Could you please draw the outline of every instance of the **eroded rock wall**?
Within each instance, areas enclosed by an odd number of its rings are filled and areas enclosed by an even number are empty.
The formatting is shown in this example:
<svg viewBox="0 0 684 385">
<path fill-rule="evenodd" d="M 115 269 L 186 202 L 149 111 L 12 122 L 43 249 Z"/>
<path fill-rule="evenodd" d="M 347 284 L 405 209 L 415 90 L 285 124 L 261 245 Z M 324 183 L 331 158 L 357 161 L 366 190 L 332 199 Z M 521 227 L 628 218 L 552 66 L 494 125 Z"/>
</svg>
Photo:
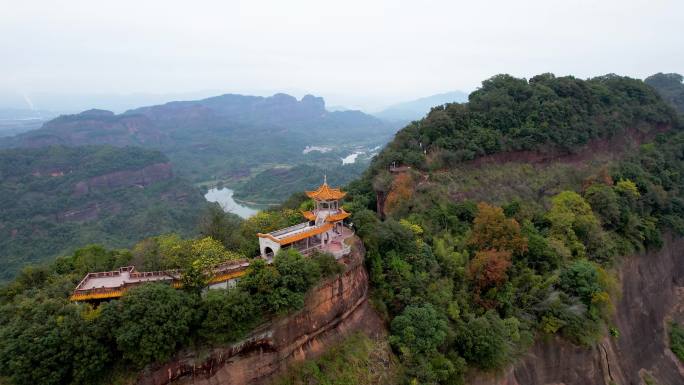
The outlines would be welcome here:
<svg viewBox="0 0 684 385">
<path fill-rule="evenodd" d="M 152 164 L 137 170 L 118 171 L 93 177 L 87 180 L 78 182 L 74 187 L 74 196 L 80 196 L 86 194 L 90 191 L 95 190 L 106 191 L 118 188 L 135 186 L 144 187 L 159 181 L 169 179 L 173 177 L 173 169 L 169 162 Z"/>
<path fill-rule="evenodd" d="M 596 346 L 591 348 L 578 347 L 559 339 L 537 342 L 524 359 L 516 366 L 499 375 L 474 375 L 467 381 L 473 385 L 549 385 L 553 384 L 574 385 L 632 385 L 645 384 L 643 377 L 648 376 L 660 385 L 675 385 L 684 384 L 684 368 L 669 350 L 667 324 L 670 319 L 683 320 L 684 313 L 684 239 L 668 239 L 664 247 L 660 250 L 624 258 L 619 274 L 622 287 L 622 297 L 618 302 L 614 322 L 620 333 L 620 338 L 607 337 Z"/>
</svg>

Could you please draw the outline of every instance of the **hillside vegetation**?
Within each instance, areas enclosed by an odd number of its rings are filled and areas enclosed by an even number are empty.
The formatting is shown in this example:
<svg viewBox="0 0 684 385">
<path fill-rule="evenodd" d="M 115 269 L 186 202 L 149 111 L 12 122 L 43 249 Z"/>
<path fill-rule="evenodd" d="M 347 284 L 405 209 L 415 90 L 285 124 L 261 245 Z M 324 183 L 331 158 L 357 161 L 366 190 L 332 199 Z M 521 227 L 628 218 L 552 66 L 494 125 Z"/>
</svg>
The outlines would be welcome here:
<svg viewBox="0 0 684 385">
<path fill-rule="evenodd" d="M 121 148 L 94 146 L 69 148 L 56 146 L 38 149 L 13 149 L 0 151 L 0 256 L 4 267 L 0 275 L 0 281 L 13 277 L 25 264 L 47 261 L 57 255 L 91 243 L 99 243 L 112 247 L 130 246 L 143 237 L 169 232 L 177 232 L 188 235 L 193 233 L 198 219 L 206 204 L 200 192 L 185 181 L 175 177 L 166 157 L 159 152 L 130 147 Z"/>
<path fill-rule="evenodd" d="M 326 351 L 324 355 L 317 359 L 294 365 L 288 372 L 273 381 L 271 385 L 342 384 L 371 385 L 380 384 L 396 384 L 400 377 L 398 372 L 400 367 L 387 342 L 382 340 L 371 339 L 363 334 L 359 333 L 353 335 Z"/>
<path fill-rule="evenodd" d="M 411 124 L 400 131 L 375 164 L 384 167 L 393 161 L 421 168 L 437 169 L 450 166 L 485 155 L 502 152 L 523 150 L 572 152 L 593 139 L 611 137 L 630 128 L 648 130 L 659 124 L 671 124 L 675 114 L 653 89 L 638 80 L 611 75 L 585 80 L 568 77 L 557 78 L 549 73 L 533 77 L 529 81 L 506 75 L 499 75 L 483 82 L 482 87 L 470 94 L 468 104 L 448 104 L 434 108 L 425 119 Z M 430 157 L 423 156 L 426 151 Z"/>
<path fill-rule="evenodd" d="M 501 74 L 485 81 L 465 105 L 453 104 L 437 107 L 424 119 L 405 127 L 378 157 L 363 178 L 350 184 L 351 201 L 347 204 L 366 247 L 375 304 L 389 320 L 391 345 L 405 367 L 405 383 L 438 384 L 463 383 L 465 374 L 474 369 L 488 371 L 502 369 L 522 355 L 536 338 L 558 335 L 574 343 L 589 346 L 608 333 L 618 339 L 620 332 L 611 322 L 619 286 L 613 269 L 619 256 L 662 245 L 662 232 L 684 233 L 684 178 L 684 135 L 677 130 L 676 114 L 651 87 L 638 80 L 611 75 L 585 80 L 544 74 L 525 80 Z M 408 167 L 392 173 L 387 168 L 393 163 Z"/>
</svg>

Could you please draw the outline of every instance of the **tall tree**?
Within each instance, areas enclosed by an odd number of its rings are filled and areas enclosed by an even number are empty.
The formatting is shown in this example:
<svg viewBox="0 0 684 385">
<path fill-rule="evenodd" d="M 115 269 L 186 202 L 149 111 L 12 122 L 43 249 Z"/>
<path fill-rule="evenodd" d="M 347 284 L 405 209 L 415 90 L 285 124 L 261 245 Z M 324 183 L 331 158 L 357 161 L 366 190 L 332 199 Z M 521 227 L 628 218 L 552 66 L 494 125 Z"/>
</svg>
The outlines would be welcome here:
<svg viewBox="0 0 684 385">
<path fill-rule="evenodd" d="M 469 243 L 478 250 L 492 250 L 505 251 L 516 254 L 523 254 L 527 249 L 527 239 L 522 235 L 519 223 L 514 219 L 510 218 L 506 218 L 502 208 L 484 203 L 479 203 L 477 214 L 474 220 Z"/>
</svg>

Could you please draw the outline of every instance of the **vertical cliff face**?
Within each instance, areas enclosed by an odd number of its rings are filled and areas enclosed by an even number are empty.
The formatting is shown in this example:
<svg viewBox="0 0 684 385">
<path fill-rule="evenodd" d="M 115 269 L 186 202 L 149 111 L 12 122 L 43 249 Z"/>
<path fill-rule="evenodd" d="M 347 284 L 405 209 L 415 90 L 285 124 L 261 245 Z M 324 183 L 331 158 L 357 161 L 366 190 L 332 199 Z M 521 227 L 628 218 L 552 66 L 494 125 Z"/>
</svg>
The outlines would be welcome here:
<svg viewBox="0 0 684 385">
<path fill-rule="evenodd" d="M 622 296 L 618 303 L 614 323 L 621 333 L 618 338 L 607 337 L 596 346 L 591 348 L 576 347 L 562 340 L 539 341 L 519 364 L 499 376 L 473 375 L 469 383 L 475 385 L 495 384 L 508 385 L 564 384 L 569 385 L 602 384 L 609 385 L 645 384 L 644 378 L 650 378 L 660 385 L 684 384 L 684 367 L 668 348 L 668 324 L 669 319 L 684 320 L 684 239 L 669 239 L 661 250 L 625 258 L 620 269 Z"/>
<path fill-rule="evenodd" d="M 296 313 L 262 326 L 240 342 L 228 347 L 213 349 L 207 358 L 200 358 L 194 353 L 188 353 L 166 364 L 141 373 L 137 382 L 140 385 L 183 384 L 208 385 L 238 385 L 263 383 L 292 363 L 317 356 L 329 346 L 355 331 L 361 331 L 373 336 L 383 331 L 382 322 L 368 304 L 368 278 L 363 262 L 364 251 L 361 242 L 357 239 L 351 255 L 345 259 L 347 267 L 344 273 L 326 281 L 316 287 L 308 294 L 304 308 Z"/>
</svg>

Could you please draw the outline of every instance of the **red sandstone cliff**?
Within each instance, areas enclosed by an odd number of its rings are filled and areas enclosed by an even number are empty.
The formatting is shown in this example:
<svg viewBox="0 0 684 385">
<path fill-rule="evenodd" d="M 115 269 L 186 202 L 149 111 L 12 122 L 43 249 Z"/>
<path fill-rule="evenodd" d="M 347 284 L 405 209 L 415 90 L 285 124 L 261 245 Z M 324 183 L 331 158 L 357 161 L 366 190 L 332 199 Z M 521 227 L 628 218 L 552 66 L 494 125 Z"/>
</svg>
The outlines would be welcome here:
<svg viewBox="0 0 684 385">
<path fill-rule="evenodd" d="M 351 256 L 345 259 L 347 267 L 343 274 L 327 280 L 316 287 L 308 294 L 304 308 L 296 313 L 261 326 L 241 342 L 227 347 L 212 350 L 208 357 L 201 358 L 192 353 L 185 354 L 171 362 L 141 373 L 137 381 L 138 385 L 184 384 L 203 385 L 229 385 L 262 384 L 293 362 L 316 357 L 328 347 L 353 332 L 362 331 L 370 335 L 376 335 L 383 332 L 382 322 L 368 303 L 368 277 L 363 262 L 364 251 L 361 243 L 357 238 Z"/>
<path fill-rule="evenodd" d="M 472 385 L 540 385 L 544 384 L 583 385 L 632 385 L 647 384 L 643 379 L 648 374 L 658 385 L 671 385 L 684 384 L 684 367 L 668 349 L 667 322 L 672 318 L 680 321 L 684 320 L 684 239 L 673 240 L 669 239 L 661 250 L 625 258 L 620 269 L 622 296 L 618 303 L 614 323 L 621 333 L 619 338 L 606 337 L 594 348 L 578 347 L 557 339 L 550 341 L 538 341 L 523 359 L 514 367 L 497 376 L 487 375 L 474 375 L 467 382 Z"/>
<path fill-rule="evenodd" d="M 133 170 L 119 171 L 93 177 L 87 180 L 78 182 L 74 187 L 74 195 L 78 196 L 86 194 L 92 190 L 108 190 L 123 187 L 138 186 L 143 187 L 162 180 L 168 179 L 173 177 L 173 171 L 170 163 L 166 162 L 164 163 L 158 163 L 150 165 L 138 170 Z"/>
</svg>

